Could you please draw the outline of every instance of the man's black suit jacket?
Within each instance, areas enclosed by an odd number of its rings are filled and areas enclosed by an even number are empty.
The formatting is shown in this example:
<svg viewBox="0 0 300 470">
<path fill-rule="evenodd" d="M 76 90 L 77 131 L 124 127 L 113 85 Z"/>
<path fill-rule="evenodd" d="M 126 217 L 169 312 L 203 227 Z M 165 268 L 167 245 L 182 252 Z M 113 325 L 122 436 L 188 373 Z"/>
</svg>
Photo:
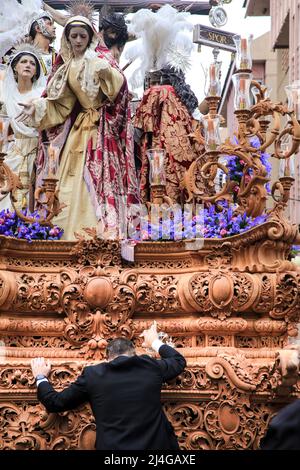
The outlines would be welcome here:
<svg viewBox="0 0 300 470">
<path fill-rule="evenodd" d="M 262 440 L 260 445 L 262 450 L 300 450 L 300 401 L 298 398 L 297 400 L 281 409 L 278 413 L 271 421 L 269 427 L 265 436 Z"/>
<path fill-rule="evenodd" d="M 86 367 L 76 381 L 60 393 L 55 391 L 50 383 L 45 381 L 40 383 L 38 387 L 38 398 L 44 405 L 48 412 L 58 412 L 73 409 L 85 402 L 89 402 L 96 420 L 96 450 L 178 450 L 178 443 L 173 429 L 163 412 L 160 397 L 163 382 L 174 378 L 182 372 L 186 364 L 184 357 L 174 349 L 166 345 L 162 345 L 159 350 L 161 359 L 157 360 L 145 355 L 129 357 L 125 356 L 120 356 L 109 362 Z"/>
</svg>

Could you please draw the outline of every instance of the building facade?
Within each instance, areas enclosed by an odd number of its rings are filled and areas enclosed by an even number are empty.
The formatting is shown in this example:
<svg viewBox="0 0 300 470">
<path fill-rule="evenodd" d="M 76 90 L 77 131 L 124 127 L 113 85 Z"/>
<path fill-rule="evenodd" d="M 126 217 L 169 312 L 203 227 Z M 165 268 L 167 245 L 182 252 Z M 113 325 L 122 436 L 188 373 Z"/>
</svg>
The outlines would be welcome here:
<svg viewBox="0 0 300 470">
<path fill-rule="evenodd" d="M 299 55 L 300 41 L 300 0 L 247 0 L 244 4 L 247 16 L 271 16 L 271 31 L 270 36 L 271 44 L 271 48 L 276 51 L 278 59 L 277 62 L 277 83 L 275 99 L 278 101 L 286 102 L 285 86 L 294 82 L 300 80 L 300 59 Z M 294 172 L 295 182 L 292 189 L 287 214 L 290 220 L 295 223 L 300 224 L 300 172 L 299 153 L 295 159 Z"/>
</svg>

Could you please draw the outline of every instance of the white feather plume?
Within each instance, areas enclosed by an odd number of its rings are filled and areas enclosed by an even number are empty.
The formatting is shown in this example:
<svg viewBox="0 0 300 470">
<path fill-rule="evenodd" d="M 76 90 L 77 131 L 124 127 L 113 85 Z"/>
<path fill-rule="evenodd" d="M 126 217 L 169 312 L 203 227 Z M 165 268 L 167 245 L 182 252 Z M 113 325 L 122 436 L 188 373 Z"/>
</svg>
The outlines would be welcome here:
<svg viewBox="0 0 300 470">
<path fill-rule="evenodd" d="M 133 41 L 127 43 L 126 48 L 123 55 L 124 55 L 124 59 L 128 62 L 132 62 L 136 60 L 138 58 L 142 57 L 143 51 L 143 43 L 142 38 L 140 38 Z"/>
<path fill-rule="evenodd" d="M 22 0 L 22 4 L 15 0 L 1 0 L 0 23 L 0 57 L 3 57 L 6 52 L 17 42 L 29 33 L 29 29 L 30 25 L 36 16 L 43 11 L 42 6 L 42 0 Z"/>
<path fill-rule="evenodd" d="M 183 31 L 179 31 L 179 32 L 176 36 L 174 43 L 168 46 L 166 50 L 166 61 L 167 65 L 174 67 L 177 71 L 181 70 L 184 74 L 190 69 L 191 65 L 191 56 L 194 46 L 189 36 Z"/>
<path fill-rule="evenodd" d="M 143 81 L 146 71 L 155 69 L 159 69 L 167 65 L 171 65 L 178 69 L 186 71 L 189 66 L 190 60 L 190 56 L 193 46 L 192 38 L 185 33 L 192 30 L 194 26 L 187 20 L 191 13 L 179 12 L 174 8 L 169 5 L 164 5 L 155 13 L 147 9 L 142 9 L 133 15 L 128 28 L 130 33 L 134 34 L 139 39 L 134 42 L 132 46 L 128 48 L 125 55 L 127 60 L 132 60 L 139 56 L 144 58 L 140 67 L 139 80 L 141 75 Z"/>
<path fill-rule="evenodd" d="M 128 80 L 130 87 L 131 90 L 135 90 L 143 86 L 144 80 L 144 75 L 143 75 L 140 67 L 133 72 Z"/>
</svg>

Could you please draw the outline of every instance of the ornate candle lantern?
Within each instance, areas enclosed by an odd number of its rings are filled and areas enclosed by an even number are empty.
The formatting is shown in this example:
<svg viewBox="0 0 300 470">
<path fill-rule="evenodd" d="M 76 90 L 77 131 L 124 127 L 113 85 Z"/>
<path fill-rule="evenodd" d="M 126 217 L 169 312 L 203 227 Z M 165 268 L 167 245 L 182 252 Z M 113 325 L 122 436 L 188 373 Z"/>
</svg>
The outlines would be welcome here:
<svg viewBox="0 0 300 470">
<path fill-rule="evenodd" d="M 4 163 L 8 144 L 8 132 L 10 120 L 7 115 L 1 114 L 0 117 L 0 200 L 2 200 L 12 189 L 21 188 L 21 184 L 17 177 L 14 179 L 9 178 L 9 167 Z"/>
<path fill-rule="evenodd" d="M 288 103 L 288 107 L 289 111 L 294 111 L 296 117 L 299 122 L 300 120 L 300 81 L 296 81 L 291 84 L 285 87 L 286 95 L 287 93 Z"/>
<path fill-rule="evenodd" d="M 220 120 L 220 115 L 214 115 L 212 116 L 208 114 L 208 115 L 202 117 L 203 127 L 204 125 L 205 145 L 206 151 L 215 151 L 217 150 L 219 145 L 221 145 L 221 139 L 219 130 Z"/>
<path fill-rule="evenodd" d="M 166 178 L 164 166 L 165 151 L 162 149 L 151 149 L 147 151 L 147 156 L 149 160 L 150 170 L 150 177 L 149 181 L 151 186 L 166 186 Z"/>
<path fill-rule="evenodd" d="M 10 119 L 7 115 L 0 114 L 0 150 L 1 152 L 5 152 L 8 141 L 8 131 L 9 127 Z"/>
<path fill-rule="evenodd" d="M 171 199 L 165 194 L 166 182 L 166 177 L 164 165 L 165 154 L 165 150 L 161 149 L 150 149 L 146 152 L 149 162 L 150 171 L 149 180 L 151 188 L 151 203 L 158 204 L 162 204 L 164 201 L 168 204 L 172 204 Z"/>
<path fill-rule="evenodd" d="M 288 177 L 294 177 L 295 173 L 295 161 L 294 163 L 295 156 L 293 155 L 287 158 L 281 158 L 279 161 L 279 178 Z M 281 144 L 281 150 L 284 156 L 287 155 L 292 145 L 292 136 L 288 134 L 284 137 L 284 141 Z"/>
<path fill-rule="evenodd" d="M 221 93 L 220 71 L 220 63 L 213 63 L 209 65 L 208 72 L 208 77 L 206 91 L 206 96 L 208 97 L 212 96 L 213 97 L 220 97 Z"/>
<path fill-rule="evenodd" d="M 251 35 L 248 39 L 244 38 L 241 38 L 241 37 L 237 35 L 233 37 L 236 47 L 237 52 L 236 53 L 236 67 L 237 71 L 251 71 L 252 69 L 251 44 L 252 46 L 252 37 Z"/>
<path fill-rule="evenodd" d="M 232 79 L 235 89 L 235 93 L 234 104 L 235 110 L 245 110 L 249 109 L 251 105 L 250 96 L 250 89 L 252 78 L 252 73 L 247 73 L 241 72 L 233 75 Z"/>
<path fill-rule="evenodd" d="M 59 148 L 51 143 L 52 142 L 43 142 L 43 146 L 45 159 L 44 168 L 44 178 L 51 177 L 55 176 L 57 172 L 58 168 L 59 150 Z"/>
</svg>

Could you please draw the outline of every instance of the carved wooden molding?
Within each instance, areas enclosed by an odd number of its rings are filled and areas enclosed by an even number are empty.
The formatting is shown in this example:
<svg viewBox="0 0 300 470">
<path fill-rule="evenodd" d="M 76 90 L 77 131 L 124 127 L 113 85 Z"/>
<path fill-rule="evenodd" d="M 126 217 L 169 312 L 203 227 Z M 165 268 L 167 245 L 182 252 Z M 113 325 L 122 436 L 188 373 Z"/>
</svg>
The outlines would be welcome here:
<svg viewBox="0 0 300 470">
<path fill-rule="evenodd" d="M 295 229 L 274 216 L 272 220 L 243 234 L 224 240 L 206 240 L 201 248 L 194 242 L 147 242 L 136 245 L 135 264 L 130 266 L 121 259 L 120 243 L 95 239 L 76 242 L 26 242 L 0 237 L 0 333 L 2 344 L 0 351 L 0 434 L 3 438 L 0 445 L 5 449 L 93 449 L 95 426 L 88 406 L 66 413 L 49 416 L 37 401 L 34 382 L 30 370 L 31 357 L 45 356 L 53 363 L 50 379 L 58 391 L 75 379 L 84 366 L 103 360 L 108 339 L 121 335 L 134 341 L 138 353 L 142 353 L 140 333 L 156 319 L 160 329 L 167 333 L 187 359 L 188 366 L 181 376 L 164 387 L 162 398 L 166 411 L 174 426 L 182 449 L 230 449 L 257 448 L 272 415 L 293 397 L 300 397 L 300 387 L 297 359 L 289 353 L 282 353 L 287 341 L 287 335 L 296 335 L 300 315 L 299 298 L 300 270 L 286 259 L 288 250 L 296 235 Z"/>
</svg>

